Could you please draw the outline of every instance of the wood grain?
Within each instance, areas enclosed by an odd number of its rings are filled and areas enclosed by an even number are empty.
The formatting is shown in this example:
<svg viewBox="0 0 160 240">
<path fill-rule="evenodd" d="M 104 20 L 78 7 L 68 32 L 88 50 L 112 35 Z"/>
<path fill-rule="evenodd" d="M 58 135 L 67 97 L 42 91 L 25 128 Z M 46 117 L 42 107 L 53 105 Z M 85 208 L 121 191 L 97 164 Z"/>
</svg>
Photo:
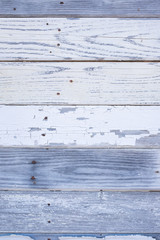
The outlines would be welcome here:
<svg viewBox="0 0 160 240">
<path fill-rule="evenodd" d="M 41 191 L 29 192 L 12 192 L 0 191 L 0 232 L 12 232 L 16 233 L 21 232 L 46 233 L 84 233 L 96 233 L 100 232 L 115 233 L 141 233 L 141 234 L 150 232 L 155 233 L 159 233 L 160 223 L 159 213 L 160 211 L 160 196 L 159 192 L 45 192 Z M 10 220 L 14 218 L 14 222 Z"/>
<path fill-rule="evenodd" d="M 151 147 L 160 147 L 160 106 L 116 106 L 69 106 L 0 106 L 0 146 L 32 146 L 36 147 L 39 146 L 62 147 L 115 147 L 137 147 L 141 148 L 142 147 L 146 148 Z"/>
<path fill-rule="evenodd" d="M 0 148 L 0 189 L 32 189 L 77 190 L 85 189 L 92 190 L 108 189 L 115 190 L 160 190 L 160 149 L 153 150 L 145 149 L 134 150 L 100 149 L 29 149 Z"/>
<path fill-rule="evenodd" d="M 69 105 L 76 104 L 108 104 L 106 105 L 115 104 L 117 105 L 138 104 L 144 105 L 149 104 L 160 104 L 160 63 L 126 63 L 122 62 L 114 63 L 104 62 L 106 63 L 98 62 L 78 62 L 30 63 L 4 63 L 0 62 L 0 104 L 65 104 Z M 60 96 L 56 94 L 60 92 Z"/>
<path fill-rule="evenodd" d="M 70 18 L 30 18 L 26 19 L 14 18 L 10 19 L 2 18 L 0 22 L 0 60 L 57 60 L 119 60 L 160 60 L 160 49 L 159 45 L 160 37 L 160 32 L 156 30 L 160 28 L 160 19 L 116 19 L 112 18 L 108 19 L 102 18 L 82 18 L 78 19 Z"/>
<path fill-rule="evenodd" d="M 49 238 L 49 239 L 58 240 L 99 240 L 100 237 L 103 240 L 159 240 L 160 238 L 160 234 L 156 234 L 152 233 L 148 234 L 107 234 L 64 234 L 41 234 L 26 233 L 24 234 L 14 234 L 7 233 L 3 234 L 0 234 L 0 240 L 34 240 L 32 239 L 39 240 L 45 240 Z"/>
<path fill-rule="evenodd" d="M 91 16 L 98 17 L 96 16 L 105 17 L 111 17 L 115 16 L 122 17 L 160 17 L 160 6 L 158 0 L 145 0 L 145 4 L 143 0 L 136 0 L 132 1 L 128 0 L 120 0 L 116 1 L 108 0 L 87 0 L 89 1 L 84 0 L 78 1 L 80 0 L 66 0 L 60 1 L 42 0 L 41 1 L 35 0 L 29 0 L 27 1 L 23 0 L 17 1 L 19 0 L 10 0 L 6 1 L 0 0 L 0 17 L 8 17 L 15 16 L 17 17 L 32 16 L 36 17 L 37 15 L 42 17 L 45 16 L 59 16 L 63 17 L 74 16 Z M 60 4 L 62 1 L 65 4 Z"/>
</svg>

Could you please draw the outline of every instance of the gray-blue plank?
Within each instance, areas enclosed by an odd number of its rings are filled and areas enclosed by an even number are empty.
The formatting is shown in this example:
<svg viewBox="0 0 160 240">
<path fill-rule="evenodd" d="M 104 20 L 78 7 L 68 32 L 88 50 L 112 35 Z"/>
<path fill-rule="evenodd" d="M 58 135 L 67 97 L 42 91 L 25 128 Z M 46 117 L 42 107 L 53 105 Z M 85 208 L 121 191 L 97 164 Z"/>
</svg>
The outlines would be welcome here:
<svg viewBox="0 0 160 240">
<path fill-rule="evenodd" d="M 119 0 L 115 1 L 111 0 L 55 0 L 12 0 L 3 1 L 5 0 L 0 0 L 0 17 L 24 17 L 37 16 L 41 17 L 52 16 L 77 16 L 81 17 L 85 16 L 90 17 L 88 16 L 95 17 L 160 17 L 160 4 L 159 0 L 136 0 L 132 1 L 128 0 Z"/>
<path fill-rule="evenodd" d="M 0 191 L 0 232 L 21 233 L 25 232 L 30 233 L 70 233 L 117 233 L 158 233 L 160 229 L 160 192 L 107 192 L 99 191 L 95 192 L 77 191 L 68 192 L 38 191 Z"/>
<path fill-rule="evenodd" d="M 137 189 L 152 189 L 160 190 L 160 149 L 82 149 L 45 149 L 34 148 L 36 149 L 28 148 L 0 148 L 0 189 L 47 189 L 70 189 L 68 190 L 77 189 L 115 189 L 126 189 L 130 190 Z"/>
</svg>

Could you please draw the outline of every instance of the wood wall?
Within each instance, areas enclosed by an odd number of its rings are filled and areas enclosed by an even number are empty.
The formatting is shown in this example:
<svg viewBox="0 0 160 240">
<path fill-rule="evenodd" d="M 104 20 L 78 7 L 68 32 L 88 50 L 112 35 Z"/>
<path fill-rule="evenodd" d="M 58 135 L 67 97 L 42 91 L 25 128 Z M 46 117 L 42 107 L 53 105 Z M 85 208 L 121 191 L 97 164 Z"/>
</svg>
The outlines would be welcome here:
<svg viewBox="0 0 160 240">
<path fill-rule="evenodd" d="M 160 240 L 160 30 L 160 0 L 87 0 L 38 0 L 9 0 L 5 1 L 0 0 L 0 240 L 99 240 Z"/>
</svg>

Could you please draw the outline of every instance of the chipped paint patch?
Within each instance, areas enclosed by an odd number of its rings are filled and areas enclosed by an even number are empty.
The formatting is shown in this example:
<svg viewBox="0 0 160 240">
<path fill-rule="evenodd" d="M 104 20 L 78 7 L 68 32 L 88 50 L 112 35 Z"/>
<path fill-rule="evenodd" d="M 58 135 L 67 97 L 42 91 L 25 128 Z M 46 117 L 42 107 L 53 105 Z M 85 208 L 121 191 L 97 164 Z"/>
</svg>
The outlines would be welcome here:
<svg viewBox="0 0 160 240">
<path fill-rule="evenodd" d="M 1 236 L 0 235 L 0 240 L 33 240 L 33 238 L 26 236 L 21 235 L 17 235 L 11 234 L 13 235 Z"/>
<path fill-rule="evenodd" d="M 86 120 L 90 118 L 80 117 L 76 119 L 79 120 L 83 120 L 81 121 Z"/>
<path fill-rule="evenodd" d="M 72 112 L 76 111 L 77 107 L 73 108 L 74 107 L 66 107 L 59 109 L 60 113 L 64 114 L 65 113 Z"/>
<path fill-rule="evenodd" d="M 32 132 L 37 131 L 41 131 L 41 128 L 35 127 L 31 127 L 29 131 Z"/>
<path fill-rule="evenodd" d="M 115 136 L 116 134 L 119 138 L 124 137 L 128 135 L 138 135 L 145 134 L 149 134 L 149 131 L 147 130 L 126 130 L 122 131 L 118 130 L 110 130 L 111 133 L 115 133 Z"/>
</svg>

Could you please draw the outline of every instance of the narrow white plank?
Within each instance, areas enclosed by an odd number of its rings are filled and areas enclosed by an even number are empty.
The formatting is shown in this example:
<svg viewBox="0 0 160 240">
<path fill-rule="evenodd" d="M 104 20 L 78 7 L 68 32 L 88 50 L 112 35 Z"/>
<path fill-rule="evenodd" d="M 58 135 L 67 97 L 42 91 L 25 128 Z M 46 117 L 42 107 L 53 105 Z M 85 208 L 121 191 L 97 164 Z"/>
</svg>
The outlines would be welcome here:
<svg viewBox="0 0 160 240">
<path fill-rule="evenodd" d="M 41 191 L 27 192 L 23 191 L 19 192 L 13 191 L 0 191 L 0 232 L 12 232 L 21 233 L 25 232 L 42 233 L 77 233 L 112 233 L 150 233 L 148 232 L 158 233 L 160 226 L 160 192 L 79 192 L 47 192 Z"/>
<path fill-rule="evenodd" d="M 148 234 L 104 234 L 100 233 L 86 234 L 53 234 L 47 233 L 43 234 L 39 233 L 40 234 L 30 233 L 13 234 L 7 233 L 3 233 L 1 234 L 0 235 L 0 240 L 44 240 L 48 239 L 57 240 L 99 240 L 100 238 L 103 240 L 127 240 L 159 240 L 160 238 L 160 234 L 156 234 L 152 233 Z"/>
<path fill-rule="evenodd" d="M 119 19 L 109 18 L 111 19 L 103 18 L 86 18 L 76 19 L 72 18 L 68 19 L 62 18 L 32 18 L 24 19 L 16 18 L 10 19 L 2 18 L 0 22 L 0 60 L 160 60 L 160 49 L 159 45 L 160 37 L 160 32 L 156 30 L 160 28 L 160 19 Z"/>
<path fill-rule="evenodd" d="M 55 106 L 0 106 L 0 145 L 5 146 L 42 146 L 63 147 L 67 146 L 78 147 L 124 147 L 128 146 L 137 147 L 160 147 L 160 106 L 132 106 L 128 107 L 122 106 L 117 107 L 107 106 L 81 106 L 77 107 Z"/>
<path fill-rule="evenodd" d="M 121 105 L 130 104 L 160 104 L 160 63 L 137 63 L 133 62 L 131 63 L 117 62 L 112 63 L 106 62 L 105 63 L 99 62 L 65 62 L 43 63 L 4 63 L 0 62 L 0 104 L 109 104 L 123 104 Z"/>
</svg>

